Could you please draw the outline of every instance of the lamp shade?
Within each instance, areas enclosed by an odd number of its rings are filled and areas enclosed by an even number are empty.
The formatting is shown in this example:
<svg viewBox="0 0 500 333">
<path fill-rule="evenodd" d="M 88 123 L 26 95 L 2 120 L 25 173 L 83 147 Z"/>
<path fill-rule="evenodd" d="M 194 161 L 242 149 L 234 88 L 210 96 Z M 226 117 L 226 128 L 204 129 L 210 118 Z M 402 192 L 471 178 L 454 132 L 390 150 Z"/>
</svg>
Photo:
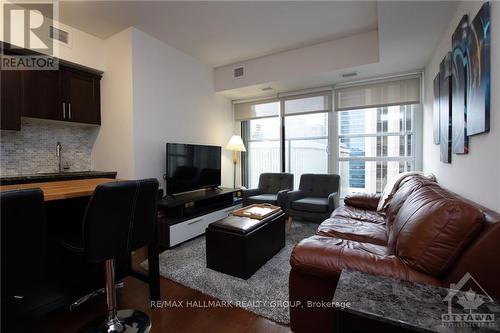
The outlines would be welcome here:
<svg viewBox="0 0 500 333">
<path fill-rule="evenodd" d="M 241 136 L 237 135 L 233 135 L 230 140 L 226 146 L 226 149 L 234 151 L 242 151 L 246 152 L 246 149 L 242 139 Z"/>
</svg>

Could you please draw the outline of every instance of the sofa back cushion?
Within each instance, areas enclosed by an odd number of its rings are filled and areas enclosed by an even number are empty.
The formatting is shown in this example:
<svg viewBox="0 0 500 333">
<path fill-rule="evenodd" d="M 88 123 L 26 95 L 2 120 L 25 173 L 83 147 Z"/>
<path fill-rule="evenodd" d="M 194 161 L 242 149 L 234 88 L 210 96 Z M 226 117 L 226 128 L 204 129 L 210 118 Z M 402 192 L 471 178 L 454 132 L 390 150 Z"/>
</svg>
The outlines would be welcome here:
<svg viewBox="0 0 500 333">
<path fill-rule="evenodd" d="M 433 276 L 440 277 L 446 273 L 468 243 L 479 231 L 484 221 L 484 216 L 480 210 L 450 192 L 443 189 L 434 183 L 423 186 L 411 193 L 400 208 L 395 219 L 389 235 L 388 250 L 402 259 L 406 264 L 412 268 Z"/>
<path fill-rule="evenodd" d="M 432 185 L 436 185 L 436 183 L 423 176 L 415 175 L 403 179 L 399 185 L 398 190 L 394 193 L 386 210 L 386 225 L 388 234 L 390 234 L 393 225 L 397 215 L 400 209 L 409 196 L 417 190 L 425 186 Z"/>
</svg>

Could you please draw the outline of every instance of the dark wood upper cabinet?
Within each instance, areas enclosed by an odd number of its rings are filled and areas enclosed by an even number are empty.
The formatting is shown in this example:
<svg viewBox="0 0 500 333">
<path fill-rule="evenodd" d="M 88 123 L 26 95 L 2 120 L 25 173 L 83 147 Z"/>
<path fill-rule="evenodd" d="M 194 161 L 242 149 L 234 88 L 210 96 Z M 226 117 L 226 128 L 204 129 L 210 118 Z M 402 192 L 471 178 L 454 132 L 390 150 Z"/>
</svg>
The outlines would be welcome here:
<svg viewBox="0 0 500 333">
<path fill-rule="evenodd" d="M 59 71 L 25 71 L 23 78 L 24 106 L 23 115 L 29 117 L 84 123 L 93 124 L 100 124 L 100 82 L 101 76 L 96 74 L 73 68 L 60 65 Z"/>
<path fill-rule="evenodd" d="M 62 67 L 61 70 L 64 101 L 67 112 L 65 120 L 82 123 L 96 124 L 100 124 L 100 76 L 93 74 L 69 68 Z"/>
<path fill-rule="evenodd" d="M 59 59 L 59 70 L 51 70 L 0 71 L 1 89 L 0 99 L 1 129 L 20 130 L 21 116 L 36 118 L 92 124 L 100 125 L 100 81 L 102 73 L 95 70 Z M 20 55 L 27 54 L 28 50 L 20 50 L 12 51 L 9 44 L 0 41 L 0 48 L 5 55 Z"/>
<path fill-rule="evenodd" d="M 23 71 L 23 101 L 24 105 L 23 110 L 23 116 L 37 118 L 56 120 L 65 120 L 64 116 L 65 112 L 63 103 L 61 87 L 61 72 L 59 71 L 48 70 L 44 71 L 32 70 Z"/>
<path fill-rule="evenodd" d="M 9 70 L 5 71 L 0 71 L 0 117 L 1 115 L 0 124 L 2 130 L 20 130 L 21 126 L 21 120 L 22 96 L 20 86 L 21 88 L 21 71 L 14 71 Z"/>
</svg>

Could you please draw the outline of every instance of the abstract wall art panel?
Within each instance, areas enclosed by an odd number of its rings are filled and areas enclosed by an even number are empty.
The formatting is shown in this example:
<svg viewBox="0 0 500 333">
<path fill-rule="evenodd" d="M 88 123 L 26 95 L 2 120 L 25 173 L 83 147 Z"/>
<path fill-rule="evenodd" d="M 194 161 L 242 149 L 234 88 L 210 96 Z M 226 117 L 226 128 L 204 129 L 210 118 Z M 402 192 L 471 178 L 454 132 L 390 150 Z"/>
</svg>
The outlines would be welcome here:
<svg viewBox="0 0 500 333">
<path fill-rule="evenodd" d="M 460 22 L 452 36 L 451 68 L 452 108 L 452 152 L 458 154 L 468 153 L 468 138 L 466 128 L 466 105 L 467 101 L 466 97 L 467 85 L 467 47 L 469 26 L 467 14 L 465 15 Z"/>
<path fill-rule="evenodd" d="M 469 34 L 467 46 L 468 68 L 467 111 L 467 135 L 473 135 L 489 131 L 490 127 L 490 5 L 488 1 L 483 5 L 476 16 L 470 24 Z"/>
<path fill-rule="evenodd" d="M 451 129 L 452 131 L 451 123 L 452 118 L 451 99 L 451 51 L 447 55 L 442 61 L 440 65 L 440 97 L 439 101 L 440 117 L 440 158 L 443 163 L 451 163 Z"/>
<path fill-rule="evenodd" d="M 434 79 L 433 82 L 433 98 L 434 96 L 433 105 L 433 143 L 437 145 L 441 144 L 440 143 L 440 111 L 439 107 L 440 103 L 440 77 L 439 72 Z"/>
</svg>

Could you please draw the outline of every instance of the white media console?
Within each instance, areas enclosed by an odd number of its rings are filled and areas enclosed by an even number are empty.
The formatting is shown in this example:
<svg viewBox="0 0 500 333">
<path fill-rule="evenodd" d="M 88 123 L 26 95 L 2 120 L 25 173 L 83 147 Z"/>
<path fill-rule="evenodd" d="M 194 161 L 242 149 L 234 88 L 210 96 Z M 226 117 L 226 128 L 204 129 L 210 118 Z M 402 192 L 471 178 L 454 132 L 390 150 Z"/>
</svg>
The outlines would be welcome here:
<svg viewBox="0 0 500 333">
<path fill-rule="evenodd" d="M 159 245 L 168 248 L 179 244 L 203 234 L 210 223 L 220 220 L 226 217 L 234 210 L 242 207 L 241 202 L 237 195 L 239 191 L 238 189 L 232 189 L 225 188 L 221 189 L 205 190 L 179 195 L 174 197 L 165 197 L 159 201 L 158 208 L 158 229 Z"/>
</svg>

